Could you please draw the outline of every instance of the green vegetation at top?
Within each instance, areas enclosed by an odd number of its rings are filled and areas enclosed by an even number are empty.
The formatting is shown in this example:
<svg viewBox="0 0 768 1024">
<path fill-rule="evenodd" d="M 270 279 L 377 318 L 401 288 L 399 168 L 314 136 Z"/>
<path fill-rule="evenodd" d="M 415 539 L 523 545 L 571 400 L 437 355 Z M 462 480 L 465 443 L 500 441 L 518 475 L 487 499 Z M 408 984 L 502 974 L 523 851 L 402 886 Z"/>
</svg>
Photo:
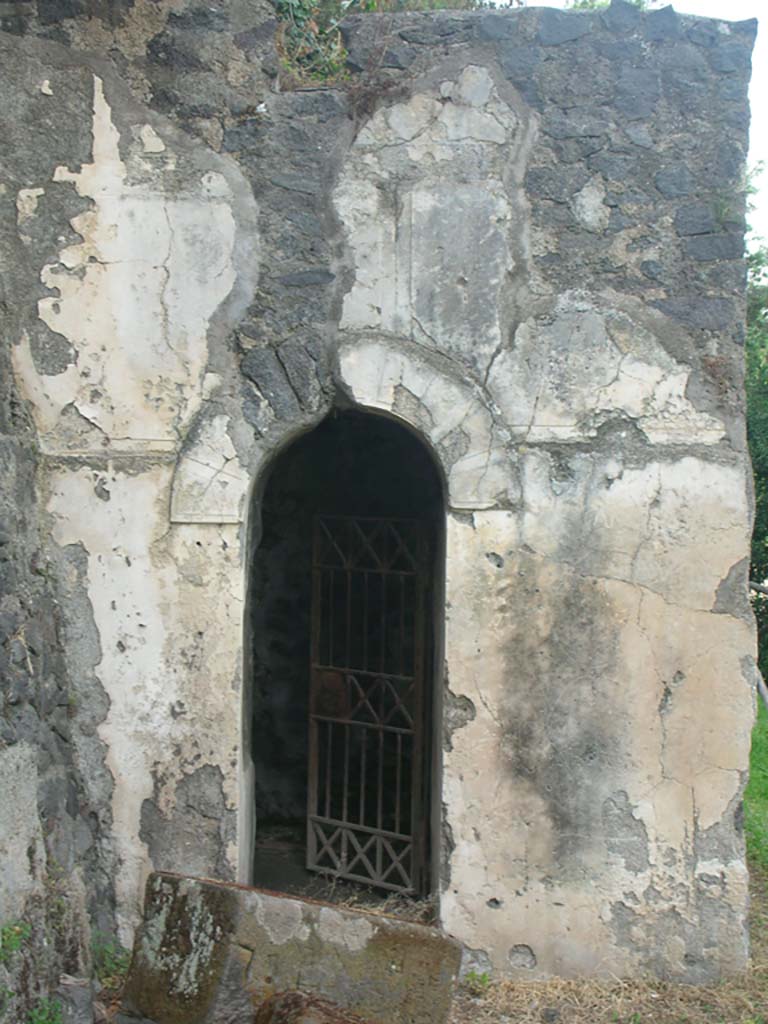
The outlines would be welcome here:
<svg viewBox="0 0 768 1024">
<path fill-rule="evenodd" d="M 569 0 L 566 4 L 566 9 L 571 10 L 597 10 L 607 8 L 610 4 L 611 0 Z M 624 1 L 642 10 L 648 10 L 657 4 L 660 0 L 626 0 Z"/>
<path fill-rule="evenodd" d="M 441 9 L 475 10 L 499 6 L 492 0 L 272 0 L 279 18 L 278 47 L 286 71 L 293 85 L 343 82 L 347 76 L 345 68 L 346 54 L 339 28 L 340 22 L 349 15 L 363 13 L 394 13 L 408 11 L 428 11 Z M 566 0 L 566 10 L 599 10 L 609 6 L 611 0 Z M 647 11 L 661 0 L 626 0 L 634 6 Z M 517 7 L 525 6 L 525 0 L 509 0 L 509 6 Z"/>
<path fill-rule="evenodd" d="M 490 0 L 273 0 L 280 22 L 278 34 L 278 48 L 285 68 L 297 85 L 324 82 L 329 84 L 343 81 L 346 76 L 345 66 L 346 54 L 338 25 L 346 16 L 362 13 L 395 13 L 405 11 L 427 11 L 441 9 L 475 10 L 497 6 Z M 522 6 L 522 0 L 512 0 L 512 6 Z"/>
</svg>

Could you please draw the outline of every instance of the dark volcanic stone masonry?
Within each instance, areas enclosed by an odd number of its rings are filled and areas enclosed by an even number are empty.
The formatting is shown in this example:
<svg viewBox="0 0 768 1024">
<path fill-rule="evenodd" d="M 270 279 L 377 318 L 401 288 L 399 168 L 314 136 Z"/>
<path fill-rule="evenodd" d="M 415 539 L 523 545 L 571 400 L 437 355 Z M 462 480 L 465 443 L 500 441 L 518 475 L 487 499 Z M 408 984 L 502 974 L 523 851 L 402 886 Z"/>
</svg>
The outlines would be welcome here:
<svg viewBox="0 0 768 1024">
<path fill-rule="evenodd" d="M 746 96 L 756 25 L 683 17 L 669 7 L 647 13 L 619 0 L 594 13 L 535 9 L 352 16 L 342 27 L 350 76 L 340 84 L 297 87 L 275 48 L 275 11 L 263 0 L 33 0 L 0 6 L 2 320 L 7 341 L 0 359 L 0 647 L 4 698 L 0 723 L 0 806 L 0 922 L 29 922 L 26 946 L 0 969 L 19 1018 L 64 973 L 87 973 L 91 940 L 132 942 L 147 874 L 159 870 L 259 884 L 253 849 L 292 814 L 304 835 L 304 704 L 285 695 L 308 683 L 310 519 L 315 512 L 394 507 L 393 492 L 428 522 L 431 557 L 424 666 L 424 765 L 417 830 L 425 892 L 437 903 L 440 927 L 464 944 L 467 965 L 513 976 L 651 973 L 700 983 L 745 966 L 747 876 L 739 817 L 753 713 L 755 636 L 745 590 L 752 505 L 743 406 L 745 156 L 749 116 Z M 314 489 L 280 474 L 304 452 Z M 386 432 L 399 424 L 408 441 L 399 448 Z"/>
</svg>

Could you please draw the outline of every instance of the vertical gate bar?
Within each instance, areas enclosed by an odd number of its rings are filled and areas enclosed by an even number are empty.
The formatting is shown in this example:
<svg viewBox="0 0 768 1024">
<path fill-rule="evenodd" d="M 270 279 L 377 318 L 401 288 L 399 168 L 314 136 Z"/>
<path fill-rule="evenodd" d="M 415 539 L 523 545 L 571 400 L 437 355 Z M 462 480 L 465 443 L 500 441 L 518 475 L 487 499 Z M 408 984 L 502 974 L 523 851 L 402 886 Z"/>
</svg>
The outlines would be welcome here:
<svg viewBox="0 0 768 1024">
<path fill-rule="evenodd" d="M 377 827 L 380 831 L 383 827 L 383 760 L 384 732 L 380 727 L 378 730 L 378 754 L 377 777 Z"/>
<path fill-rule="evenodd" d="M 420 532 L 416 545 L 418 570 L 413 578 L 414 594 L 414 688 L 413 739 L 411 796 L 411 832 L 413 840 L 411 863 L 411 884 L 417 893 L 424 894 L 424 870 L 426 858 L 425 825 L 422 812 L 422 795 L 425 787 L 423 750 L 424 734 L 424 672 L 425 614 L 427 553 L 424 532 Z"/>
<path fill-rule="evenodd" d="M 346 654 L 345 667 L 352 667 L 351 654 L 351 629 L 352 607 L 351 595 L 352 583 L 351 571 L 347 567 L 346 576 Z"/>
<path fill-rule="evenodd" d="M 329 638 L 328 660 L 327 664 L 330 666 L 334 665 L 334 630 L 335 626 L 334 621 L 335 576 L 335 568 L 329 568 L 329 598 L 328 602 Z"/>
<path fill-rule="evenodd" d="M 394 831 L 400 833 L 401 801 L 401 788 L 402 734 L 397 732 L 396 736 L 397 741 L 396 776 L 396 785 L 395 822 Z"/>
<path fill-rule="evenodd" d="M 331 797 L 331 776 L 332 754 L 333 724 L 327 721 L 326 739 L 327 743 L 326 752 L 326 767 L 325 790 L 325 818 L 330 817 Z"/>
<path fill-rule="evenodd" d="M 363 625 L 363 663 L 362 668 L 367 671 L 369 669 L 368 654 L 369 604 L 369 575 L 367 571 L 364 572 L 364 602 Z"/>
<path fill-rule="evenodd" d="M 406 668 L 404 660 L 405 655 L 405 578 L 401 573 L 399 578 L 400 588 L 400 639 L 399 670 L 401 675 L 406 675 Z"/>
<path fill-rule="evenodd" d="M 382 816 L 383 782 L 383 731 L 380 727 L 378 731 L 379 738 L 378 749 L 377 820 L 377 827 L 380 831 L 383 827 Z M 376 839 L 376 878 L 381 879 L 383 873 L 382 854 L 382 845 L 381 836 Z"/>
<path fill-rule="evenodd" d="M 387 599 L 387 575 L 383 573 L 380 576 L 381 581 L 382 597 L 380 635 L 380 648 L 379 671 L 383 673 L 385 670 L 385 658 L 387 627 L 386 619 Z"/>
<path fill-rule="evenodd" d="M 365 824 L 365 790 L 366 768 L 367 742 L 367 736 L 368 730 L 364 725 L 362 728 L 361 753 L 360 786 L 360 805 L 359 824 Z"/>
<path fill-rule="evenodd" d="M 317 857 L 317 839 L 312 820 L 318 811 L 319 755 L 319 746 L 318 725 L 314 717 L 316 689 L 316 681 L 314 667 L 319 662 L 322 630 L 322 570 L 319 565 L 321 528 L 319 520 L 315 519 L 313 527 L 312 605 L 310 640 L 309 719 L 308 742 L 307 819 L 306 862 L 308 866 L 315 866 Z"/>
<path fill-rule="evenodd" d="M 349 755 L 350 735 L 351 725 L 348 723 L 343 726 L 344 732 L 344 771 L 343 790 L 342 813 L 342 820 L 345 824 L 349 821 L 348 812 L 349 767 Z M 341 849 L 342 857 L 342 866 L 346 869 L 347 861 L 348 834 L 346 828 L 342 833 L 342 845 Z"/>
</svg>

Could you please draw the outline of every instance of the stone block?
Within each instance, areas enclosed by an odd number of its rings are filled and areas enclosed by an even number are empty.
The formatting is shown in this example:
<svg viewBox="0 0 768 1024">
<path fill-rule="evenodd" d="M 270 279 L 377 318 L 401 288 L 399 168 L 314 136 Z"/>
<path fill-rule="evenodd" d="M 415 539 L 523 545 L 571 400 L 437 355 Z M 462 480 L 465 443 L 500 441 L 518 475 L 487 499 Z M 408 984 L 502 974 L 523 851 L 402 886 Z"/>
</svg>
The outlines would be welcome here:
<svg viewBox="0 0 768 1024">
<path fill-rule="evenodd" d="M 272 1000 L 271 1015 L 257 1017 L 260 1021 L 327 1024 L 362 1019 L 373 1024 L 440 1024 L 446 1020 L 461 957 L 459 944 L 438 930 L 382 915 L 358 912 L 230 884 L 155 872 L 148 880 L 143 922 L 137 934 L 119 1020 L 124 1024 L 138 1020 L 161 1024 L 219 1024 L 250 1021 L 257 1008 Z M 329 1003 L 299 1005 L 284 994 L 300 989 Z"/>
<path fill-rule="evenodd" d="M 591 20 L 581 16 L 574 17 L 573 13 L 560 12 L 550 9 L 545 9 L 540 12 L 538 32 L 538 41 L 545 46 L 554 46 L 573 41 L 588 33 L 592 27 Z"/>
<path fill-rule="evenodd" d="M 687 239 L 685 244 L 686 252 L 692 259 L 703 262 L 736 259 L 740 258 L 744 252 L 744 242 L 742 233 L 720 233 L 708 235 L 698 234 Z"/>
<path fill-rule="evenodd" d="M 74 977 L 66 974 L 61 976 L 56 993 L 56 997 L 60 1003 L 62 1010 L 62 1024 L 93 1024 L 94 1016 L 93 995 L 89 979 Z"/>
</svg>

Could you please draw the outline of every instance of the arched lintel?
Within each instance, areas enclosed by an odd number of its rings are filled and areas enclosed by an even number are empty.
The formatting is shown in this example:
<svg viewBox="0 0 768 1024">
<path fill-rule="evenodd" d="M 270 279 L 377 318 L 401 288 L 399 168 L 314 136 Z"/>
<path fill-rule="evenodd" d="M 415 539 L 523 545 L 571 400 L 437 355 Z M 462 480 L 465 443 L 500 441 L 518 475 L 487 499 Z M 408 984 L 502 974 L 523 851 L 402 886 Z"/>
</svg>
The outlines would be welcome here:
<svg viewBox="0 0 768 1024">
<path fill-rule="evenodd" d="M 460 512 L 492 508 L 515 488 L 509 472 L 508 433 L 499 426 L 483 390 L 464 373 L 438 354 L 399 339 L 376 336 L 356 339 L 339 347 L 339 373 L 352 400 L 361 408 L 392 416 L 415 432 L 432 454 L 443 478 L 446 505 Z"/>
<path fill-rule="evenodd" d="M 507 432 L 499 426 L 482 388 L 439 355 L 405 341 L 378 335 L 351 338 L 339 347 L 337 372 L 341 389 L 353 407 L 392 418 L 413 432 L 431 454 L 443 482 L 446 505 L 462 512 L 491 508 L 512 492 Z M 236 414 L 229 416 L 220 408 L 201 418 L 193 438 L 179 457 L 172 487 L 170 518 L 173 523 L 243 523 L 252 502 L 254 487 L 257 492 L 275 459 L 292 442 L 318 424 L 330 410 L 325 409 L 299 423 L 280 421 L 248 451 L 248 466 L 242 463 L 230 437 L 230 425 Z"/>
</svg>

